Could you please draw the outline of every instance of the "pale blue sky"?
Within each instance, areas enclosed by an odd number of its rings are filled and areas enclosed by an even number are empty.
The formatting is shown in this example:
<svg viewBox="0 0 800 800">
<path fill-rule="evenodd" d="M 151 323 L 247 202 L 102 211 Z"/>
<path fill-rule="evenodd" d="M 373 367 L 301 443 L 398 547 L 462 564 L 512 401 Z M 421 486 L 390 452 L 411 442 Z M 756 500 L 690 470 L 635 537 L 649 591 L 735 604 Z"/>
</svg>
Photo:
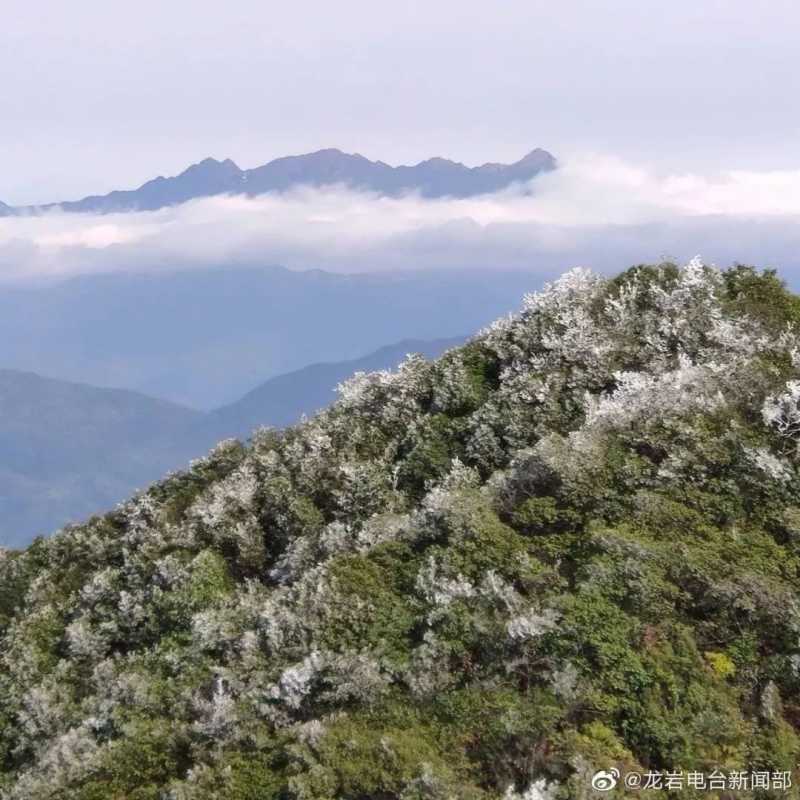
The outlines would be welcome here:
<svg viewBox="0 0 800 800">
<path fill-rule="evenodd" d="M 136 3 L 111 3 L 106 0 L 5 0 L 0 38 L 0 200 L 17 203 L 66 199 L 139 183 L 159 173 L 172 174 L 204 156 L 231 157 L 246 168 L 280 155 L 333 146 L 399 164 L 441 154 L 471 163 L 516 159 L 536 145 L 563 156 L 592 150 L 672 170 L 799 168 L 800 131 L 800 5 L 784 0 L 756 4 L 745 0 L 607 0 L 603 2 L 508 0 L 494 3 L 454 0 L 398 3 L 351 0 L 278 3 L 261 0 L 140 0 Z"/>
</svg>

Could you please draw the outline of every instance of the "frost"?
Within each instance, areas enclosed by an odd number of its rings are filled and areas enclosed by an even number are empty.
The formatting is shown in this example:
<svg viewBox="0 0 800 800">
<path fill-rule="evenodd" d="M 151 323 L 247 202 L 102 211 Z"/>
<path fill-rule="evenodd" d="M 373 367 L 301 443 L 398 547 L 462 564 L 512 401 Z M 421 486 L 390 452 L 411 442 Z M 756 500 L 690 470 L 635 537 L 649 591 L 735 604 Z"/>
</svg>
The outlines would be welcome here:
<svg viewBox="0 0 800 800">
<path fill-rule="evenodd" d="M 521 794 L 516 792 L 513 786 L 509 786 L 503 796 L 503 800 L 554 800 L 558 786 L 554 784 L 549 785 L 543 778 L 533 783 Z"/>
<path fill-rule="evenodd" d="M 57 735 L 38 753 L 35 767 L 19 777 L 13 788 L 3 794 L 3 800 L 29 800 L 40 797 L 50 797 L 57 788 L 67 789 L 68 785 L 91 771 L 94 759 L 99 750 L 96 739 L 87 727 L 79 726 Z"/>
<path fill-rule="evenodd" d="M 771 395 L 766 398 L 761 409 L 763 419 L 766 425 L 773 427 L 781 437 L 788 439 L 797 439 L 800 434 L 800 380 L 791 380 L 785 384 L 785 391 L 777 395 Z"/>
<path fill-rule="evenodd" d="M 508 636 L 513 640 L 532 640 L 555 628 L 558 616 L 553 610 L 546 610 L 541 613 L 531 610 L 510 620 L 507 625 Z"/>
<path fill-rule="evenodd" d="M 525 295 L 523 299 L 523 307 L 525 311 L 532 312 L 563 313 L 584 304 L 586 299 L 595 295 L 599 287 L 603 286 L 603 279 L 589 269 L 578 267 L 566 272 L 555 281 L 545 285 L 542 290 Z"/>
<path fill-rule="evenodd" d="M 200 700 L 195 703 L 195 708 L 200 718 L 194 722 L 194 726 L 197 731 L 211 738 L 218 739 L 236 723 L 235 707 L 235 700 L 229 693 L 222 678 L 218 676 L 214 681 L 212 693 L 210 700 Z"/>
<path fill-rule="evenodd" d="M 226 478 L 213 485 L 210 490 L 193 505 L 189 512 L 203 524 L 210 527 L 215 527 L 228 520 L 229 516 L 239 511 L 249 509 L 252 505 L 260 484 L 258 476 L 253 464 L 247 462 Z"/>
<path fill-rule="evenodd" d="M 81 601 L 87 605 L 92 606 L 102 601 L 110 601 L 115 595 L 114 585 L 118 578 L 119 574 L 118 570 L 111 568 L 106 568 L 99 572 L 95 573 L 87 583 L 80 590 Z"/>
<path fill-rule="evenodd" d="M 311 690 L 312 685 L 323 666 L 324 660 L 322 656 L 318 651 L 314 651 L 300 663 L 284 670 L 277 684 L 269 688 L 269 696 L 294 710 L 299 709 L 304 699 Z"/>
<path fill-rule="evenodd" d="M 354 701 L 368 704 L 373 702 L 385 691 L 389 682 L 377 660 L 364 653 L 354 654 L 347 653 L 335 656 L 330 655 L 325 658 L 326 673 L 324 679 L 325 689 L 320 696 L 323 701 L 332 702 Z"/>
<path fill-rule="evenodd" d="M 312 747 L 316 747 L 322 739 L 326 731 L 325 727 L 318 719 L 314 719 L 300 724 L 294 729 L 298 740 L 303 743 Z"/>
<path fill-rule="evenodd" d="M 440 569 L 435 560 L 430 557 L 417 576 L 416 586 L 417 590 L 425 599 L 429 603 L 439 608 L 446 607 L 456 600 L 472 598 L 477 592 L 475 586 L 460 574 L 453 579 L 446 578 L 441 574 Z"/>
<path fill-rule="evenodd" d="M 745 448 L 746 454 L 755 466 L 771 478 L 782 483 L 791 480 L 793 476 L 791 468 L 786 461 L 777 457 L 764 447 L 758 448 Z"/>
<path fill-rule="evenodd" d="M 591 310 L 591 301 L 599 295 L 605 284 L 604 279 L 584 268 L 576 268 L 564 274 L 556 281 L 547 285 L 539 292 L 526 295 L 523 301 L 524 312 L 527 319 L 539 326 L 542 347 L 551 357 L 532 357 L 529 363 L 536 368 L 555 361 L 594 364 L 601 358 L 607 344 L 600 332 Z"/>
<path fill-rule="evenodd" d="M 567 663 L 562 669 L 555 671 L 551 678 L 551 686 L 555 695 L 567 701 L 571 701 L 575 698 L 579 675 L 577 668 L 572 663 Z"/>
<path fill-rule="evenodd" d="M 602 424 L 616 427 L 628 424 L 639 418 L 647 418 L 665 414 L 675 415 L 693 411 L 712 412 L 725 405 L 726 401 L 714 379 L 718 369 L 713 363 L 697 367 L 683 354 L 677 369 L 657 375 L 645 373 L 619 372 L 613 373 L 616 384 L 614 391 L 599 398 L 586 396 L 586 426 Z"/>
<path fill-rule="evenodd" d="M 71 654 L 78 659 L 96 658 L 103 654 L 106 648 L 104 637 L 87 622 L 83 620 L 77 620 L 67 626 L 66 635 L 67 643 Z"/>
</svg>

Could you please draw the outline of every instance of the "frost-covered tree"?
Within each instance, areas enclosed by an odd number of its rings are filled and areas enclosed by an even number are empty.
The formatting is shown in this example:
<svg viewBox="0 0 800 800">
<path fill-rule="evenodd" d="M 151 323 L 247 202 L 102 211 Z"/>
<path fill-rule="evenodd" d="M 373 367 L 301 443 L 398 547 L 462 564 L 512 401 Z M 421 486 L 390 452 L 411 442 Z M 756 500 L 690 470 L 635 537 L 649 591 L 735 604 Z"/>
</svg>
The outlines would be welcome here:
<svg viewBox="0 0 800 800">
<path fill-rule="evenodd" d="M 287 431 L 258 430 L 248 444 L 229 441 L 100 518 L 65 529 L 21 552 L 0 550 L 0 799 L 5 800 L 392 800 L 565 800 L 587 797 L 596 770 L 795 770 L 800 752 L 796 699 L 800 690 L 800 303 L 773 274 L 742 266 L 721 272 L 696 259 L 687 265 L 641 265 L 611 279 L 576 269 L 524 299 L 521 310 L 431 363 L 412 355 L 396 371 L 356 375 L 341 386 L 338 403 Z"/>
</svg>

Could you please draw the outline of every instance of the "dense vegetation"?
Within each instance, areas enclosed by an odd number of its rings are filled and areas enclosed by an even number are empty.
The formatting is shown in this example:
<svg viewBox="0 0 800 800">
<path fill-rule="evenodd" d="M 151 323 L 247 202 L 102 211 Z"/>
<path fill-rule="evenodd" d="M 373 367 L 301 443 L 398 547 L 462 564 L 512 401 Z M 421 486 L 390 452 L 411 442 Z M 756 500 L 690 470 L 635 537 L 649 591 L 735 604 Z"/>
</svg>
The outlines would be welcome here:
<svg viewBox="0 0 800 800">
<path fill-rule="evenodd" d="M 0 557 L 0 793 L 3 800 L 270 800 L 530 800 L 591 797 L 589 778 L 596 769 L 793 770 L 800 752 L 800 405 L 800 303 L 772 273 L 739 267 L 723 272 L 695 263 L 637 267 L 610 281 L 578 269 L 525 300 L 523 310 L 434 362 L 411 356 L 396 373 L 359 374 L 344 384 L 337 405 L 297 428 L 258 431 L 248 446 L 226 441 L 186 472 L 170 476 L 110 514 Z M 684 791 L 674 796 L 735 796 Z"/>
</svg>

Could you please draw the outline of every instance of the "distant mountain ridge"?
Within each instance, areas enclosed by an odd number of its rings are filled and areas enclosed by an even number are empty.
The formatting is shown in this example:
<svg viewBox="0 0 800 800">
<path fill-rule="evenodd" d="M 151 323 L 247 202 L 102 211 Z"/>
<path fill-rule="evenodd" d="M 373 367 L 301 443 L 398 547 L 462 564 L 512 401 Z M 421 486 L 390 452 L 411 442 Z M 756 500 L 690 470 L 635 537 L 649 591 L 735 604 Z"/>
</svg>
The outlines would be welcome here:
<svg viewBox="0 0 800 800">
<path fill-rule="evenodd" d="M 157 465 L 167 469 L 173 466 L 162 454 L 164 439 L 203 416 L 200 412 L 133 391 L 97 388 L 86 384 L 46 378 L 27 371 L 0 369 L 0 545 L 22 541 L 90 514 L 94 509 L 108 508 L 133 489 L 142 485 Z"/>
<path fill-rule="evenodd" d="M 235 402 L 216 409 L 193 421 L 188 430 L 192 457 L 200 454 L 222 439 L 229 438 L 245 439 L 259 426 L 267 424 L 278 428 L 297 423 L 302 415 L 311 416 L 334 402 L 336 386 L 357 372 L 369 372 L 396 367 L 408 353 L 420 354 L 427 359 L 435 359 L 448 349 L 464 344 L 465 336 L 430 341 L 409 339 L 381 348 L 363 357 L 344 361 L 315 363 L 294 371 L 276 376 L 259 385 Z"/>
<path fill-rule="evenodd" d="M 219 161 L 209 157 L 173 177 L 160 176 L 132 190 L 117 190 L 104 195 L 92 195 L 76 201 L 57 202 L 35 206 L 13 207 L 0 202 L 0 216 L 31 214 L 57 209 L 69 212 L 109 213 L 128 211 L 148 211 L 179 204 L 193 199 L 223 194 L 257 195 L 276 191 L 280 192 L 299 186 L 321 186 L 338 184 L 391 196 L 417 191 L 424 197 L 465 197 L 494 192 L 516 183 L 528 181 L 540 174 L 556 169 L 556 159 L 546 150 L 536 148 L 513 164 L 489 163 L 474 167 L 443 158 L 432 158 L 411 166 L 391 166 L 381 161 L 372 161 L 359 154 L 352 154 L 330 148 L 306 154 L 278 158 L 256 168 L 243 170 L 230 159 Z"/>
<path fill-rule="evenodd" d="M 0 547 L 23 545 L 38 534 L 43 534 L 109 509 L 138 488 L 145 487 L 169 470 L 182 469 L 222 439 L 246 439 L 260 426 L 285 427 L 330 405 L 336 398 L 336 386 L 356 372 L 368 372 L 396 367 L 409 352 L 431 359 L 464 342 L 464 337 L 425 341 L 408 339 L 349 361 L 317 363 L 265 381 L 236 402 L 207 413 L 131 391 L 46 378 L 27 371 L 0 369 Z"/>
<path fill-rule="evenodd" d="M 542 273 L 505 271 L 500 267 L 490 270 L 438 270 L 352 274 L 289 270 L 278 267 L 238 267 L 79 276 L 52 285 L 0 286 L 0 366 L 98 386 L 125 388 L 207 411 L 232 402 L 263 380 L 319 362 L 338 362 L 356 358 L 381 346 L 411 337 L 423 340 L 447 338 L 478 329 L 514 308 L 521 296 L 542 284 Z"/>
</svg>

